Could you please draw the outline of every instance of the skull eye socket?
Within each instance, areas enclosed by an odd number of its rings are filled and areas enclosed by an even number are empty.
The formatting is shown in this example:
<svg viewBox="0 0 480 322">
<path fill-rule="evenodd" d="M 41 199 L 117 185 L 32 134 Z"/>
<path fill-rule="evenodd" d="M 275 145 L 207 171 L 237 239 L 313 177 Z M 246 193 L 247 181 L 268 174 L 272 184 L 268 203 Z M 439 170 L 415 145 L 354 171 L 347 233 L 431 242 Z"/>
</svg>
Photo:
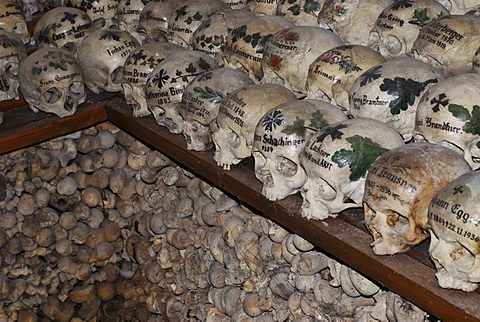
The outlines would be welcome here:
<svg viewBox="0 0 480 322">
<path fill-rule="evenodd" d="M 17 77 L 18 75 L 18 71 L 19 65 L 20 64 L 11 62 L 9 63 L 8 63 L 5 69 L 5 73 L 6 75 L 10 75 L 13 77 Z"/>
<path fill-rule="evenodd" d="M 293 176 L 297 173 L 298 169 L 298 165 L 291 160 L 287 158 L 283 157 L 277 157 L 276 160 L 275 169 L 285 176 Z"/>
<path fill-rule="evenodd" d="M 336 192 L 327 182 L 322 179 L 317 179 L 318 181 L 316 187 L 316 191 L 318 195 L 321 199 L 328 200 L 332 200 L 336 197 L 337 193 Z"/>
<path fill-rule="evenodd" d="M 72 42 L 70 42 L 66 43 L 66 44 L 62 46 L 62 50 L 63 49 L 71 53 L 76 53 L 78 48 L 76 44 Z"/>
<path fill-rule="evenodd" d="M 392 227 L 393 230 L 399 234 L 403 234 L 407 233 L 410 229 L 410 224 L 408 219 L 407 218 L 392 210 L 387 210 L 386 213 L 386 222 L 389 227 Z"/>
<path fill-rule="evenodd" d="M 240 143 L 240 138 L 235 132 L 231 131 L 227 139 L 228 145 L 234 148 L 235 148 L 239 147 Z"/>
<path fill-rule="evenodd" d="M 121 84 L 123 79 L 123 66 L 119 66 L 121 67 L 118 67 L 113 71 L 111 75 L 111 79 L 114 84 Z"/>
<path fill-rule="evenodd" d="M 389 36 L 385 45 L 387 50 L 392 54 L 396 55 L 401 53 L 402 49 L 402 44 L 398 38 L 393 36 Z"/>
<path fill-rule="evenodd" d="M 106 19 L 102 18 L 98 18 L 93 21 L 93 25 L 95 29 L 103 29 L 105 26 L 107 22 Z"/>
<path fill-rule="evenodd" d="M 44 101 L 49 104 L 54 104 L 60 99 L 62 95 L 60 91 L 56 88 L 54 87 L 48 89 L 43 93 Z"/>
<path fill-rule="evenodd" d="M 253 151 L 252 154 L 253 158 L 254 156 L 255 163 L 255 167 L 256 169 L 260 169 L 266 165 L 266 161 L 267 161 L 263 154 L 257 151 Z"/>
<path fill-rule="evenodd" d="M 449 254 L 451 258 L 455 261 L 456 265 L 460 266 L 461 267 L 465 270 L 467 270 L 473 267 L 475 263 L 476 259 L 476 257 L 466 248 L 458 244 L 458 247 L 454 248 Z"/>
<path fill-rule="evenodd" d="M 69 91 L 73 96 L 83 96 L 84 92 L 84 84 L 78 81 L 74 81 L 70 86 Z"/>
</svg>

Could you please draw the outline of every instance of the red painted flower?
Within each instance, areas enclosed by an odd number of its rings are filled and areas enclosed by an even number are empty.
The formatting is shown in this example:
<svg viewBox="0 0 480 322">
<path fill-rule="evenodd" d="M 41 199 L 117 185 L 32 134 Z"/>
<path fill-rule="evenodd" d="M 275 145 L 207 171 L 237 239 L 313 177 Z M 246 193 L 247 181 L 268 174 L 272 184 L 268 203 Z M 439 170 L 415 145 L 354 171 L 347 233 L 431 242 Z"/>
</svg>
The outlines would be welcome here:
<svg viewBox="0 0 480 322">
<path fill-rule="evenodd" d="M 329 58 L 332 54 L 332 52 L 330 51 L 326 51 L 328 52 L 323 52 L 325 53 L 321 54 L 320 59 L 323 61 L 325 61 L 329 59 Z"/>
<path fill-rule="evenodd" d="M 341 3 L 337 3 L 339 2 L 335 3 L 332 6 L 332 10 L 337 12 L 342 10 L 342 6 Z"/>
<path fill-rule="evenodd" d="M 277 55 L 273 55 L 270 59 L 270 66 L 275 69 L 276 68 L 278 68 L 281 62 L 281 58 Z"/>
<path fill-rule="evenodd" d="M 334 64 L 338 63 L 341 59 L 341 56 L 337 55 L 333 55 L 335 56 L 330 57 L 330 63 Z"/>
</svg>

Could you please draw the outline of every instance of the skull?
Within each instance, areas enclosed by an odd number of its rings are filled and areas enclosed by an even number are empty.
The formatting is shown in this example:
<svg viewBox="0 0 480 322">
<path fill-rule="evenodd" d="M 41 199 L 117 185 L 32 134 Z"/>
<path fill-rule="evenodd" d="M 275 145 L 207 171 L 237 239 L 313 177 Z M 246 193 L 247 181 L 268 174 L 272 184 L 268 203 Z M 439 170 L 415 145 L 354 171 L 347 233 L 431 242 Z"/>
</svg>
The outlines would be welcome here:
<svg viewBox="0 0 480 322">
<path fill-rule="evenodd" d="M 309 66 L 307 81 L 307 98 L 326 100 L 348 111 L 349 102 L 348 101 L 348 94 L 352 87 L 355 81 L 363 72 L 376 65 L 384 62 L 385 60 L 379 53 L 363 45 L 345 45 L 330 49 L 319 55 Z"/>
<path fill-rule="evenodd" d="M 426 62 L 437 68 L 442 69 L 445 77 L 465 73 L 471 72 L 475 53 L 480 46 L 480 17 L 464 15 L 447 15 L 434 20 L 422 28 L 412 48 L 412 53 L 415 58 Z"/>
<path fill-rule="evenodd" d="M 459 289 L 469 292 L 476 290 L 480 281 L 480 231 L 479 227 L 480 221 L 478 210 L 478 201 L 480 197 L 480 171 L 473 171 L 464 174 L 453 180 L 441 189 L 432 199 L 429 206 L 428 217 L 429 228 L 431 239 L 429 250 L 429 254 L 435 265 L 437 270 L 436 276 L 441 287 Z"/>
<path fill-rule="evenodd" d="M 390 255 L 407 251 L 414 245 L 419 243 L 428 237 L 427 226 L 428 206 L 434 195 L 446 184 L 455 178 L 472 170 L 468 164 L 461 155 L 452 150 L 436 144 L 415 142 L 385 153 L 373 164 L 367 176 L 365 184 L 365 192 L 363 200 L 365 218 L 365 222 L 374 239 L 371 245 L 376 255 Z"/>
<path fill-rule="evenodd" d="M 37 12 L 41 11 L 40 8 L 39 4 L 37 0 L 22 0 L 23 6 L 23 10 L 26 21 L 30 21 L 34 20 L 34 16 Z"/>
<path fill-rule="evenodd" d="M 254 13 L 255 15 L 260 16 L 272 16 L 276 15 L 277 8 L 279 1 L 280 0 L 247 0 L 247 6 L 248 10 Z"/>
<path fill-rule="evenodd" d="M 81 68 L 73 54 L 62 49 L 45 47 L 37 50 L 22 61 L 19 68 L 18 74 L 20 91 L 33 112 L 40 110 L 47 113 L 52 113 L 60 117 L 72 116 L 76 111 L 78 105 L 84 102 L 86 98 Z"/>
<path fill-rule="evenodd" d="M 123 67 L 126 60 L 133 50 L 140 46 L 135 38 L 126 32 L 110 29 L 107 30 L 96 30 L 82 41 L 78 51 L 77 56 L 82 67 L 86 86 L 93 92 L 97 94 L 102 90 L 109 92 L 120 92 L 122 89 Z"/>
<path fill-rule="evenodd" d="M 171 133 L 181 133 L 184 122 L 178 110 L 178 105 L 180 102 L 185 88 L 195 77 L 207 71 L 219 68 L 211 56 L 201 52 L 190 50 L 182 50 L 166 58 L 155 67 L 147 78 L 147 82 L 145 90 L 148 108 L 153 115 L 158 125 L 167 127 Z"/>
<path fill-rule="evenodd" d="M 216 119 L 221 102 L 234 90 L 244 86 L 253 84 L 253 81 L 244 73 L 227 67 L 223 67 L 200 74 L 191 82 L 186 87 L 181 98 L 180 113 L 185 122 L 183 128 L 182 132 L 186 140 L 188 150 L 205 151 L 213 147 L 211 133 L 217 129 L 216 123 Z"/>
<path fill-rule="evenodd" d="M 126 102 L 133 106 L 133 117 L 142 117 L 151 114 L 148 108 L 145 93 L 145 87 L 148 77 L 156 65 L 169 56 L 176 52 L 184 49 L 180 46 L 172 43 L 164 42 L 153 42 L 142 45 L 133 50 L 126 60 L 123 67 L 123 79 L 122 84 L 123 92 Z"/>
<path fill-rule="evenodd" d="M 8 32 L 13 33 L 20 37 L 25 44 L 30 43 L 30 36 L 27 27 L 26 19 L 23 10 L 23 5 L 22 1 L 18 0 L 0 0 L 0 17 L 2 17 L 0 20 L 0 29 L 3 29 Z"/>
<path fill-rule="evenodd" d="M 368 46 L 380 52 L 386 59 L 399 56 L 409 54 L 421 28 L 431 21 L 443 15 L 448 14 L 448 10 L 435 0 L 418 0 L 416 1 L 398 1 L 385 8 L 380 14 L 377 19 L 375 25 L 369 35 Z"/>
<path fill-rule="evenodd" d="M 213 14 L 203 22 L 195 31 L 192 38 L 192 45 L 193 49 L 204 52 L 215 58 L 222 66 L 223 64 L 221 57 L 226 44 L 226 40 L 229 30 L 233 29 L 236 25 L 242 24 L 254 17 L 254 14 L 249 11 L 243 10 L 230 10 L 228 11 L 220 11 Z"/>
<path fill-rule="evenodd" d="M 468 73 L 448 78 L 431 87 L 423 96 L 418 104 L 415 124 L 414 139 L 419 142 L 426 141 L 439 144 L 452 149 L 463 155 L 465 159 L 473 169 L 480 169 L 480 130 L 476 124 L 480 124 L 480 108 L 479 104 L 480 96 L 478 89 L 480 86 L 480 75 L 475 73 Z"/>
<path fill-rule="evenodd" d="M 80 9 L 68 7 L 58 7 L 47 12 L 40 18 L 35 26 L 34 33 L 34 38 L 39 48 L 44 47 L 55 47 L 64 49 L 76 55 L 81 42 L 84 38 L 95 30 L 93 26 L 92 21 L 88 15 Z"/>
<path fill-rule="evenodd" d="M 478 73 L 480 74 L 480 47 L 476 50 L 473 60 L 472 64 L 473 62 L 472 68 L 473 72 Z"/>
<path fill-rule="evenodd" d="M 418 103 L 426 90 L 443 78 L 440 72 L 427 64 L 410 57 L 397 57 L 372 67 L 359 76 L 354 83 L 350 91 L 349 98 L 349 113 L 355 117 L 367 117 L 379 120 L 391 125 L 403 136 L 405 141 L 409 141 L 412 137 L 415 124 L 415 116 Z"/>
<path fill-rule="evenodd" d="M 117 9 L 119 4 L 119 0 L 69 0 L 69 5 L 82 10 L 87 13 L 91 20 L 95 29 L 112 29 L 117 27 L 114 18 L 117 12 Z"/>
<path fill-rule="evenodd" d="M 18 87 L 19 87 L 18 80 L 18 70 L 20 62 L 24 60 L 27 55 L 25 46 L 20 38 L 15 34 L 6 31 L 0 28 L 0 101 L 4 101 L 14 99 L 19 100 Z"/>
<path fill-rule="evenodd" d="M 216 12 L 222 11 L 224 12 L 232 9 L 222 0 L 210 0 L 206 1 L 202 0 L 188 0 L 176 8 L 169 18 L 169 21 L 167 37 L 171 42 L 178 44 L 185 48 L 192 48 L 193 34 L 200 25 L 210 16 Z"/>
<path fill-rule="evenodd" d="M 385 123 L 372 119 L 357 118 L 339 122 L 326 127 L 312 135 L 306 143 L 303 154 L 301 156 L 300 161 L 307 174 L 307 179 L 300 191 L 303 199 L 301 210 L 302 216 L 308 219 L 324 219 L 330 217 L 334 217 L 343 210 L 354 207 L 361 207 L 366 174 L 375 160 L 385 152 L 403 145 L 404 143 L 399 133 Z"/>
<path fill-rule="evenodd" d="M 438 0 L 441 4 L 445 6 L 452 16 L 453 15 L 462 15 L 467 13 L 478 8 L 479 4 L 478 0 Z"/>
<path fill-rule="evenodd" d="M 285 28 L 293 27 L 292 23 L 282 17 L 276 16 L 257 16 L 244 23 L 237 25 L 228 33 L 225 47 L 222 58 L 224 60 L 225 66 L 244 71 L 253 80 L 258 84 L 263 76 L 261 63 L 264 51 L 264 47 L 268 39 L 277 32 Z"/>
<path fill-rule="evenodd" d="M 296 96 L 293 92 L 282 86 L 277 84 L 255 84 L 241 87 L 231 93 L 221 103 L 217 117 L 218 129 L 212 133 L 212 137 L 215 147 L 214 159 L 219 167 L 223 167 L 224 170 L 230 170 L 231 164 L 238 164 L 241 160 L 250 156 L 254 139 L 255 128 L 258 122 L 269 109 L 286 102 L 296 100 Z"/>
<path fill-rule="evenodd" d="M 335 33 L 347 44 L 367 45 L 370 31 L 374 26 L 377 18 L 382 10 L 394 2 L 394 0 L 325 0 L 323 7 L 318 16 L 317 22 L 321 27 L 330 29 Z"/>
<path fill-rule="evenodd" d="M 316 1 L 308 0 L 279 0 L 276 11 L 276 15 L 283 16 L 294 24 L 298 26 L 317 26 L 318 15 L 322 8 L 325 0 Z"/>
<path fill-rule="evenodd" d="M 310 64 L 321 54 L 327 50 L 338 46 L 343 45 L 343 41 L 337 36 L 330 31 L 319 27 L 307 26 L 294 26 L 296 27 L 286 28 L 281 30 L 276 33 L 266 42 L 261 66 L 263 71 L 262 83 L 279 83 L 296 92 L 298 97 L 305 97 L 307 93 L 306 85 L 306 81 Z"/>
<path fill-rule="evenodd" d="M 166 34 L 168 30 L 169 18 L 176 8 L 185 1 L 179 1 L 169 0 L 167 1 L 158 1 L 148 2 L 143 9 L 140 15 L 137 31 L 144 37 L 144 42 L 163 41 L 167 41 Z"/>
<path fill-rule="evenodd" d="M 306 172 L 300 165 L 300 154 L 304 151 L 305 143 L 312 134 L 330 124 L 346 120 L 347 116 L 339 108 L 324 101 L 307 99 L 287 102 L 272 108 L 260 119 L 256 126 L 252 151 L 255 162 L 255 177 L 263 183 L 262 194 L 270 201 L 280 200 L 297 192 L 307 179 Z"/>
<path fill-rule="evenodd" d="M 117 22 L 119 30 L 127 32 L 137 40 L 139 44 L 143 44 L 145 34 L 139 32 L 138 29 L 140 16 L 145 6 L 146 0 L 120 0 L 118 6 L 115 18 Z"/>
</svg>

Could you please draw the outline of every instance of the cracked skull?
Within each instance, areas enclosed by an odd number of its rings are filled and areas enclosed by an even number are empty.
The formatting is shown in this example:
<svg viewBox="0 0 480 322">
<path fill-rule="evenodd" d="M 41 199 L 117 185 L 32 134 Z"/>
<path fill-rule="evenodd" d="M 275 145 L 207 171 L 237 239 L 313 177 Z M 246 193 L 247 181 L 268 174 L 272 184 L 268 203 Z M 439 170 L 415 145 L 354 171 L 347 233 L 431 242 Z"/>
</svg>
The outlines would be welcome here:
<svg viewBox="0 0 480 322">
<path fill-rule="evenodd" d="M 6 31 L 0 28 L 0 101 L 4 101 L 14 99 L 18 100 L 19 96 L 18 89 L 19 85 L 18 80 L 18 71 L 20 62 L 24 60 L 27 55 L 25 46 L 20 38 L 15 34 Z"/>
</svg>

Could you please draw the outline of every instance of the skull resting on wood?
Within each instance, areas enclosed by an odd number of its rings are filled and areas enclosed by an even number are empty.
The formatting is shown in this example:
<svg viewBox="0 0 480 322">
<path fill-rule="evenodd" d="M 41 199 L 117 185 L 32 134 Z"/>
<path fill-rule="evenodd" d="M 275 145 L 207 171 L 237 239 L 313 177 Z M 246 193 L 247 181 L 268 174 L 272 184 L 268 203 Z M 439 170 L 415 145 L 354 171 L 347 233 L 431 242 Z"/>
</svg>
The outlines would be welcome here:
<svg viewBox="0 0 480 322">
<path fill-rule="evenodd" d="M 18 80 L 18 71 L 20 62 L 27 56 L 25 46 L 20 38 L 15 34 L 6 31 L 0 28 L 0 101 L 4 101 L 14 99 L 19 99 L 18 90 L 19 85 Z"/>
</svg>

